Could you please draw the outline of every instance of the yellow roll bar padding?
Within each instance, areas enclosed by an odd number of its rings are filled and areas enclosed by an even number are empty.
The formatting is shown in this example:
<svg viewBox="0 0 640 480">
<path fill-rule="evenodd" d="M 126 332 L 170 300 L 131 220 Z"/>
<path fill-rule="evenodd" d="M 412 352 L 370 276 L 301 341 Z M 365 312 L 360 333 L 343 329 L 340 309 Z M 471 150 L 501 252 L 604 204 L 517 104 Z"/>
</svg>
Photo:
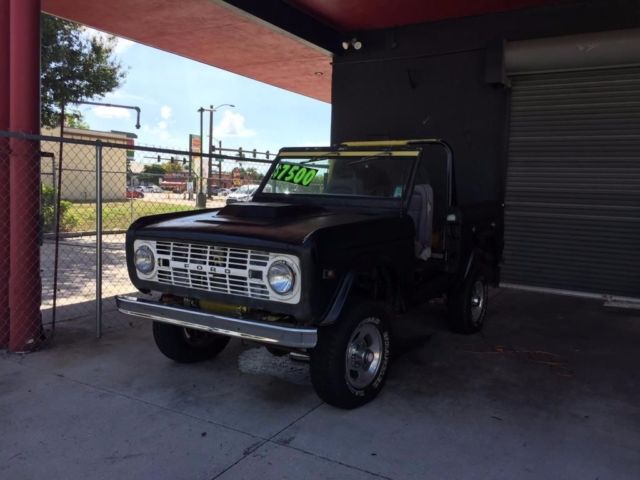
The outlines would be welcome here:
<svg viewBox="0 0 640 480">
<path fill-rule="evenodd" d="M 341 146 L 354 147 L 365 147 L 370 146 L 374 147 L 385 146 L 405 146 L 413 143 L 428 142 L 432 142 L 438 139 L 405 139 L 403 140 L 386 140 L 364 141 L 350 141 L 344 142 L 340 144 Z"/>
<path fill-rule="evenodd" d="M 399 151 L 326 151 L 322 152 L 314 151 L 288 151 L 279 153 L 279 157 L 293 157 L 297 158 L 320 157 L 351 157 L 374 156 L 387 156 L 410 157 L 415 157 L 419 155 L 419 150 L 401 150 Z"/>
</svg>

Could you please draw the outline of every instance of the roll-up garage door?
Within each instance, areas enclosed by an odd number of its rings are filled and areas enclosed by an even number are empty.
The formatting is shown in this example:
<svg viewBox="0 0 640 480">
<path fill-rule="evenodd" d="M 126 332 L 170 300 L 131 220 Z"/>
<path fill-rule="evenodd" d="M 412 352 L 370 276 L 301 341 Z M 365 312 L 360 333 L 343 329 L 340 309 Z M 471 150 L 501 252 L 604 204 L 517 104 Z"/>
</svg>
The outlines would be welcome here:
<svg viewBox="0 0 640 480">
<path fill-rule="evenodd" d="M 505 259 L 502 278 L 504 283 L 578 292 L 640 298 L 640 66 L 513 76 L 510 136 L 505 205 Z"/>
</svg>

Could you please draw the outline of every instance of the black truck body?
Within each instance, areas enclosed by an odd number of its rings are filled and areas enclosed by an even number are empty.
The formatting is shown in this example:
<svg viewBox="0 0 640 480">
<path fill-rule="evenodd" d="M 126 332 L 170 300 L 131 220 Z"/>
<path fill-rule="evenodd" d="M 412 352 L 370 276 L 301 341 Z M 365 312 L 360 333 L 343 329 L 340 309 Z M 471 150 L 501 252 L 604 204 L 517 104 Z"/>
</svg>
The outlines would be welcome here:
<svg viewBox="0 0 640 480">
<path fill-rule="evenodd" d="M 392 322 L 392 315 L 403 313 L 433 297 L 444 296 L 465 306 L 452 307 L 457 317 L 455 328 L 468 333 L 480 329 L 486 309 L 486 285 L 498 282 L 502 243 L 502 204 L 493 200 L 459 204 L 457 190 L 467 187 L 455 181 L 459 169 L 447 144 L 436 139 L 398 142 L 359 142 L 332 147 L 282 149 L 251 202 L 230 204 L 223 208 L 149 216 L 132 223 L 126 237 L 127 263 L 131 281 L 142 292 L 160 292 L 164 304 L 197 315 L 211 314 L 211 324 L 172 319 L 170 314 L 144 302 L 139 312 L 133 299 L 119 299 L 120 310 L 179 327 L 258 340 L 279 348 L 307 352 L 313 358 L 328 332 L 340 330 L 343 316 L 350 316 L 354 297 L 383 306 L 380 324 Z M 379 361 L 368 385 L 359 390 L 367 374 L 364 369 L 344 390 L 327 392 L 327 375 L 317 372 L 314 384 L 322 398 L 338 406 L 354 407 L 373 397 L 380 386 L 387 366 Z M 229 306 L 239 306 L 238 321 L 255 322 L 256 333 L 264 323 L 269 328 L 301 328 L 318 338 L 300 343 L 281 341 L 233 329 L 233 319 L 227 316 L 223 327 L 216 323 L 222 309 L 226 312 Z M 384 357 L 384 328 L 362 326 L 373 344 L 383 344 L 378 354 L 363 341 L 355 341 L 361 360 L 336 360 L 337 364 L 351 364 L 353 373 L 367 363 L 363 358 Z M 373 195 L 339 194 L 346 177 L 358 185 L 378 174 Z M 136 249 L 145 244 L 153 251 L 154 272 L 148 276 L 139 274 Z M 293 300 L 279 297 L 271 287 L 273 266 L 286 270 L 283 279 L 274 274 L 275 281 L 291 281 Z M 428 218 L 428 247 L 418 246 L 418 225 L 424 226 L 423 218 Z M 309 178 L 322 175 L 324 184 L 302 185 L 305 172 Z M 474 302 L 480 302 L 479 324 L 470 321 Z M 385 165 L 387 176 L 395 178 L 395 187 L 381 177 L 379 165 Z M 482 199 L 492 196 L 482 192 L 482 184 L 468 187 Z M 417 190 L 428 192 L 427 216 Z M 283 168 L 288 169 L 293 195 L 283 181 Z M 247 274 L 231 268 L 234 254 Z M 305 188 L 318 188 L 319 194 L 306 194 Z M 379 187 L 387 193 L 379 196 L 375 188 Z M 252 268 L 254 255 L 259 266 Z M 301 180 L 293 181 L 293 171 Z M 338 193 L 326 194 L 333 187 Z M 324 356 L 317 363 L 329 361 Z"/>
</svg>

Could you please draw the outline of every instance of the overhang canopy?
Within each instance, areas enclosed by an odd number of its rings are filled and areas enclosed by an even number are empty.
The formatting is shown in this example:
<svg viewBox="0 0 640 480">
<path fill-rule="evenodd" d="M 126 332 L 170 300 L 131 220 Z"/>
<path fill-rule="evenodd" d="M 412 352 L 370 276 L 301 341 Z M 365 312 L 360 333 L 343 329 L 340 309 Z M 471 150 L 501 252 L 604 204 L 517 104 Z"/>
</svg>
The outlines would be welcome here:
<svg viewBox="0 0 640 480">
<path fill-rule="evenodd" d="M 551 3 L 550 0 L 400 0 L 391 1 L 386 0 L 292 0 L 291 2 L 311 15 L 322 20 L 342 32 L 360 31 L 431 22 L 447 19 L 479 15 L 522 8 Z"/>
<path fill-rule="evenodd" d="M 43 10 L 48 13 L 232 72 L 326 102 L 331 102 L 331 60 L 334 52 L 338 52 L 347 32 L 384 28 L 515 9 L 550 3 L 555 0 L 394 0 L 260 0 L 111 0 L 107 2 L 79 0 L 43 0 Z"/>
</svg>

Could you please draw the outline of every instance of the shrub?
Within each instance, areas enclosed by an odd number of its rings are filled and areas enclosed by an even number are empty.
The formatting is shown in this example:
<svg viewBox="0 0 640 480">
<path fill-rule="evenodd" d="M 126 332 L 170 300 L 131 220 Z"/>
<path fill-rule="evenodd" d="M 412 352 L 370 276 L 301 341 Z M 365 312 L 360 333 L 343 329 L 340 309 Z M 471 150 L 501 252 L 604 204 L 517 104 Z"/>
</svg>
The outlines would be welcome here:
<svg viewBox="0 0 640 480">
<path fill-rule="evenodd" d="M 41 220 L 43 231 L 47 233 L 54 232 L 55 222 L 55 207 L 56 197 L 54 188 L 50 186 L 41 184 Z M 78 220 L 71 212 L 72 202 L 63 199 L 60 203 L 60 231 L 71 231 L 77 226 Z"/>
</svg>

